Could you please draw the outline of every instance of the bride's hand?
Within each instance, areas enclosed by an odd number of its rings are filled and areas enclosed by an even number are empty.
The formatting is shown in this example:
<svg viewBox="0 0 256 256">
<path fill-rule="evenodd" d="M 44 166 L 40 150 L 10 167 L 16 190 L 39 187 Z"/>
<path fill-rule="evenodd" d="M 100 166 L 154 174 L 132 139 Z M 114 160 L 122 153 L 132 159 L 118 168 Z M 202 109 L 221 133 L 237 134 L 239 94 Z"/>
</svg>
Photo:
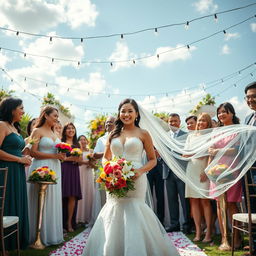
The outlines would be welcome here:
<svg viewBox="0 0 256 256">
<path fill-rule="evenodd" d="M 135 176 L 134 174 L 133 179 L 138 179 L 143 173 L 144 172 L 138 169 L 133 172 L 135 172 Z"/>
</svg>

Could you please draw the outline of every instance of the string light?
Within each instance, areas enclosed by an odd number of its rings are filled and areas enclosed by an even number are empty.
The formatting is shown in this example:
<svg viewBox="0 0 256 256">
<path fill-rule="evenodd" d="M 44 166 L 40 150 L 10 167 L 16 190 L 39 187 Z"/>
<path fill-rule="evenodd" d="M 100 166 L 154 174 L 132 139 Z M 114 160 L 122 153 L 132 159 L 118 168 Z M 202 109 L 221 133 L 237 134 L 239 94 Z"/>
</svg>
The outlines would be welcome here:
<svg viewBox="0 0 256 256">
<path fill-rule="evenodd" d="M 19 35 L 19 31 L 17 31 L 16 34 L 17 37 Z"/>
<path fill-rule="evenodd" d="M 81 37 L 80 42 L 83 43 L 83 38 L 82 39 Z"/>
<path fill-rule="evenodd" d="M 218 22 L 218 18 L 216 13 L 215 12 L 214 17 L 215 22 Z"/>
<path fill-rule="evenodd" d="M 185 25 L 185 30 L 188 30 L 189 28 L 189 21 L 187 21 Z"/>
<path fill-rule="evenodd" d="M 214 16 L 215 22 L 218 19 L 217 15 L 224 14 L 228 13 L 251 7 L 255 5 L 256 5 L 256 3 L 251 3 L 253 4 L 248 4 L 248 5 L 235 8 L 226 10 L 225 11 L 217 12 L 216 13 L 198 17 L 188 21 L 185 21 L 177 23 L 167 24 L 160 26 L 156 26 L 152 28 L 146 28 L 139 30 L 138 30 L 131 32 L 126 32 L 121 34 L 115 33 L 116 34 L 100 35 L 96 36 L 78 37 L 69 36 L 67 37 L 55 35 L 56 36 L 52 35 L 51 36 L 44 34 L 31 33 L 23 31 L 18 31 L 13 29 L 9 29 L 4 27 L 0 27 L 1 30 L 3 30 L 16 33 L 19 32 L 19 34 L 24 34 L 30 36 L 39 37 L 64 39 L 79 40 L 83 43 L 83 39 L 89 39 L 106 38 L 120 36 L 120 34 L 122 39 L 125 34 L 127 36 L 154 30 L 156 29 L 159 30 L 159 29 L 171 27 L 185 25 L 193 22 L 196 21 L 208 18 Z"/>
<path fill-rule="evenodd" d="M 157 54 L 157 58 L 159 61 L 159 54 Z"/>
<path fill-rule="evenodd" d="M 208 39 L 220 33 L 223 33 L 223 29 L 214 33 L 204 37 L 197 40 L 184 45 L 185 46 L 180 46 L 172 49 L 161 52 L 158 54 L 165 54 L 187 47 L 187 49 L 190 49 L 191 45 L 195 44 Z M 111 62 L 114 63 L 120 63 L 134 61 L 138 60 L 137 61 L 150 58 L 155 57 L 155 54 L 151 54 L 133 59 L 119 60 L 112 60 Z M 31 56 L 34 57 L 52 59 L 63 61 L 68 62 L 66 61 L 73 62 L 78 62 L 78 60 L 74 60 L 61 58 L 49 57 L 49 56 L 26 53 L 26 54 Z M 81 63 L 93 64 L 97 64 L 104 63 L 110 64 L 110 62 L 111 61 L 105 60 L 95 60 L 91 61 L 81 61 Z M 256 17 L 252 16 L 235 24 L 225 29 L 226 32 L 229 29 L 233 28 L 246 22 Z M 3 51 L 4 50 L 24 54 L 24 52 L 17 50 L 1 47 Z"/>
</svg>

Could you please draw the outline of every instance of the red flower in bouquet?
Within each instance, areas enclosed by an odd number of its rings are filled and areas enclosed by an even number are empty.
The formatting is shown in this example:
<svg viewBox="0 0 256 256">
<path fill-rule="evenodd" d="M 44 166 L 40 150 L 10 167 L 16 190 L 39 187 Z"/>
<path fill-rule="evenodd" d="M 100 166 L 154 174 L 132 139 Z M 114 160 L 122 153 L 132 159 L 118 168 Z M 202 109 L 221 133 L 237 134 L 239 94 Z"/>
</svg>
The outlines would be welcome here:
<svg viewBox="0 0 256 256">
<path fill-rule="evenodd" d="M 41 167 L 36 168 L 38 169 L 33 170 L 28 179 L 30 181 L 35 182 L 44 181 L 51 182 L 55 182 L 55 184 L 57 179 L 56 177 L 56 173 L 47 166 L 43 166 Z"/>
<path fill-rule="evenodd" d="M 72 149 L 71 145 L 67 143 L 62 142 L 55 145 L 55 146 L 58 150 L 59 153 L 68 153 L 72 151 Z"/>
<path fill-rule="evenodd" d="M 109 192 L 109 193 L 118 197 L 125 197 L 130 190 L 134 190 L 134 182 L 133 177 L 135 174 L 132 162 L 125 160 L 127 159 L 121 158 L 114 158 L 113 160 L 109 161 L 105 164 L 104 168 L 101 168 L 97 178 L 96 182 L 101 184 L 101 188 Z"/>
</svg>

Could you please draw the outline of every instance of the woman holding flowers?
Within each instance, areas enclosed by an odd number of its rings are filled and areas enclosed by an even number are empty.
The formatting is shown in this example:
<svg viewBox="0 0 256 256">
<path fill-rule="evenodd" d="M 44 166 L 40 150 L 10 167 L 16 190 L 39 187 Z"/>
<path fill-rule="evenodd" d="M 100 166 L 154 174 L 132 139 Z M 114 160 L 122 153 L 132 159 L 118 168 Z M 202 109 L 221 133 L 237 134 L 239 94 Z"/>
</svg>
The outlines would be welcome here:
<svg viewBox="0 0 256 256">
<path fill-rule="evenodd" d="M 76 224 L 77 201 L 81 199 L 82 197 L 80 179 L 79 167 L 78 163 L 80 162 L 82 158 L 81 156 L 82 154 L 78 140 L 77 141 L 76 129 L 73 123 L 67 123 L 63 128 L 62 137 L 62 141 L 70 145 L 74 149 L 69 153 L 67 153 L 67 156 L 64 162 L 62 162 L 62 188 L 63 210 L 63 227 L 69 232 L 73 232 Z"/>
<path fill-rule="evenodd" d="M 29 226 L 28 211 L 27 196 L 25 172 L 24 167 L 32 162 L 29 156 L 24 156 L 22 151 L 25 145 L 25 143 L 20 133 L 20 127 L 19 123 L 24 113 L 23 103 L 21 99 L 13 98 L 6 98 L 1 101 L 0 106 L 0 167 L 3 168 L 8 167 L 8 172 L 6 194 L 4 208 L 4 216 L 19 216 L 19 221 L 20 243 L 22 249 L 25 249 L 29 243 Z M 14 250 L 16 247 L 16 240 L 15 235 L 5 239 L 5 250 Z M 0 178 L 0 185 L 3 185 L 3 176 L 1 171 Z"/>
<path fill-rule="evenodd" d="M 145 200 L 147 184 L 146 172 L 152 169 L 156 164 L 156 160 L 152 140 L 148 132 L 139 127 L 140 117 L 139 109 L 137 103 L 132 99 L 126 99 L 119 104 L 115 129 L 111 133 L 108 139 L 103 159 L 104 169 L 105 173 L 101 173 L 98 182 L 105 180 L 105 185 L 107 192 L 107 201 L 99 214 L 90 234 L 84 250 L 83 255 L 89 255 L 100 256 L 104 255 L 119 256 L 121 255 L 126 256 L 136 255 L 145 256 L 149 255 L 154 256 L 173 255 L 171 256 L 179 255 L 175 248 L 171 243 L 165 230 L 152 210 L 146 205 Z M 148 161 L 144 166 L 142 163 L 142 154 L 144 150 L 146 152 Z M 133 168 L 129 167 L 131 161 Z M 127 181 L 129 181 L 129 186 L 127 189 Z M 134 183 L 130 182 L 133 177 Z M 129 180 L 126 176 L 129 175 Z"/>
<path fill-rule="evenodd" d="M 32 132 L 31 137 L 34 142 L 31 148 L 31 155 L 33 158 L 32 164 L 29 171 L 30 174 L 39 167 L 47 167 L 55 172 L 57 177 L 57 184 L 49 186 L 46 195 L 43 218 L 42 222 L 41 235 L 42 242 L 47 246 L 57 244 L 63 242 L 62 213 L 61 178 L 61 169 L 60 160 L 64 160 L 65 154 L 57 152 L 55 145 L 60 142 L 53 129 L 58 120 L 58 110 L 50 106 L 46 106 L 42 110 L 33 131 Z M 29 214 L 30 224 L 30 243 L 35 242 L 36 234 L 38 203 L 38 185 L 28 183 Z"/>
<path fill-rule="evenodd" d="M 82 159 L 79 163 L 80 176 L 81 186 L 82 195 L 82 199 L 78 201 L 77 220 L 77 222 L 88 223 L 89 223 L 91 219 L 92 207 L 94 195 L 94 180 L 93 169 L 90 163 L 90 157 L 92 154 L 89 149 L 88 146 L 88 142 L 87 138 L 83 135 L 80 135 L 78 138 L 79 143 L 82 151 L 83 152 Z"/>
<path fill-rule="evenodd" d="M 231 135 L 223 138 L 216 142 L 213 147 L 209 148 L 209 153 L 211 157 L 218 157 L 218 152 L 224 155 L 218 160 L 219 167 L 220 166 L 234 167 L 235 163 L 235 157 L 237 154 L 237 149 L 235 146 L 231 147 L 228 147 L 228 144 L 238 135 L 234 133 Z M 242 188 L 241 179 L 230 188 L 225 193 L 227 205 L 228 214 L 230 219 L 230 223 L 232 223 L 232 215 L 239 212 L 237 205 L 237 203 L 242 201 Z M 239 119 L 236 115 L 234 108 L 230 103 L 226 102 L 221 104 L 217 109 L 217 116 L 220 126 L 225 126 L 232 125 L 240 123 Z M 223 238 L 224 231 L 221 219 L 221 211 L 219 202 L 217 199 L 217 212 L 220 226 L 220 230 Z M 241 244 L 241 239 L 237 229 L 235 229 L 235 248 L 239 248 Z M 212 181 L 210 187 L 214 192 L 215 185 Z M 219 249 L 222 250 L 222 245 L 220 245 Z M 223 154 L 223 150 L 226 152 Z"/>
</svg>

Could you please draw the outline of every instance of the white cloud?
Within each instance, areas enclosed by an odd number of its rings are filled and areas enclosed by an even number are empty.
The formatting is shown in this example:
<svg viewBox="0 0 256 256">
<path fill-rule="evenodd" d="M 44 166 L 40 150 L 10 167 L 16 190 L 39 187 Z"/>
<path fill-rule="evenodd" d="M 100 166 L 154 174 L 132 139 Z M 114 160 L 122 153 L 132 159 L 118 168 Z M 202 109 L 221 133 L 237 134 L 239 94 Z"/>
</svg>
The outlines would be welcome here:
<svg viewBox="0 0 256 256">
<path fill-rule="evenodd" d="M 73 98 L 78 100 L 85 101 L 90 97 L 93 95 L 96 95 L 105 91 L 106 86 L 106 82 L 104 78 L 102 77 L 101 73 L 96 72 L 94 73 L 90 73 L 88 81 L 86 81 L 82 79 L 78 79 L 63 77 L 56 77 L 56 83 L 61 86 L 58 87 L 58 92 L 59 94 L 68 96 L 69 98 Z M 88 94 L 89 91 L 89 96 Z"/>
<path fill-rule="evenodd" d="M 222 47 L 221 52 L 222 55 L 227 55 L 231 53 L 229 46 L 226 44 Z"/>
<path fill-rule="evenodd" d="M 252 23 L 250 24 L 252 32 L 256 32 L 256 23 Z"/>
<path fill-rule="evenodd" d="M 34 1 L 28 0 L 10 0 L 6 1 L 2 0 L 0 2 L 0 14 L 1 26 L 5 26 L 12 29 L 15 29 L 29 32 L 38 33 L 54 27 L 61 23 L 67 23 L 71 28 L 76 28 L 82 25 L 95 26 L 95 21 L 98 15 L 95 4 L 93 4 L 88 0 L 57 0 L 51 3 L 41 0 Z"/>
<path fill-rule="evenodd" d="M 75 46 L 72 40 L 53 39 L 52 43 L 50 44 L 48 39 L 44 38 L 39 38 L 25 47 L 23 47 L 23 51 L 27 53 L 57 58 L 67 59 L 71 60 L 80 61 L 84 55 L 84 51 L 82 45 Z M 77 67 L 77 62 L 61 61 L 55 60 L 51 65 L 51 58 L 32 57 L 27 54 L 27 58 L 31 60 L 36 66 L 40 66 L 42 68 L 46 67 L 49 72 L 52 72 L 57 70 L 64 66 L 72 66 Z M 53 33 L 48 34 L 53 36 Z M 51 67 L 49 70 L 49 65 Z"/>
<path fill-rule="evenodd" d="M 8 61 L 9 63 L 10 59 L 10 58 L 7 57 L 7 56 L 0 52 L 0 68 L 4 68 Z"/>
<path fill-rule="evenodd" d="M 130 53 L 129 49 L 125 42 L 117 42 L 116 44 L 116 48 L 109 58 L 109 61 L 113 61 L 113 60 L 117 61 L 121 61 L 131 59 L 136 58 L 136 55 L 132 53 Z M 128 62 L 124 61 L 125 62 L 119 62 L 113 63 L 113 67 L 111 69 L 112 72 L 116 71 L 120 68 L 127 67 L 129 67 L 133 65 L 132 61 Z"/>
<path fill-rule="evenodd" d="M 61 8 L 59 8 L 59 5 L 48 3 L 45 1 L 40 0 L 36 1 L 24 0 L 12 0 L 6 1 L 2 0 L 0 3 L 0 14 L 1 26 L 7 26 L 12 29 L 23 30 L 30 32 L 38 32 L 57 25 L 59 23 L 64 21 Z"/>
<path fill-rule="evenodd" d="M 226 33 L 224 39 L 225 41 L 229 41 L 231 39 L 235 39 L 240 37 L 240 34 L 238 33 Z"/>
<path fill-rule="evenodd" d="M 92 4 L 90 0 L 60 0 L 61 7 L 62 6 L 64 6 L 65 16 L 66 14 L 68 24 L 73 28 L 76 28 L 82 25 L 94 26 L 95 25 L 95 21 L 99 13 L 97 12 L 95 4 Z"/>
<path fill-rule="evenodd" d="M 161 54 L 159 56 L 159 60 L 155 57 L 151 58 L 147 58 L 142 61 L 144 65 L 148 67 L 153 68 L 157 67 L 163 63 L 176 61 L 179 60 L 185 60 L 191 57 L 191 52 L 197 49 L 196 48 L 195 46 L 191 46 L 189 51 L 186 47 L 182 47 L 181 43 L 175 46 L 177 47 L 158 47 L 154 55 L 157 56 L 157 54 L 164 52 L 168 52 L 167 53 Z"/>
<path fill-rule="evenodd" d="M 215 1 L 211 0 L 200 0 L 194 3 L 193 4 L 193 5 L 199 13 L 203 14 L 211 12 L 211 13 L 215 12 L 218 8 L 218 5 L 213 2 Z"/>
</svg>

